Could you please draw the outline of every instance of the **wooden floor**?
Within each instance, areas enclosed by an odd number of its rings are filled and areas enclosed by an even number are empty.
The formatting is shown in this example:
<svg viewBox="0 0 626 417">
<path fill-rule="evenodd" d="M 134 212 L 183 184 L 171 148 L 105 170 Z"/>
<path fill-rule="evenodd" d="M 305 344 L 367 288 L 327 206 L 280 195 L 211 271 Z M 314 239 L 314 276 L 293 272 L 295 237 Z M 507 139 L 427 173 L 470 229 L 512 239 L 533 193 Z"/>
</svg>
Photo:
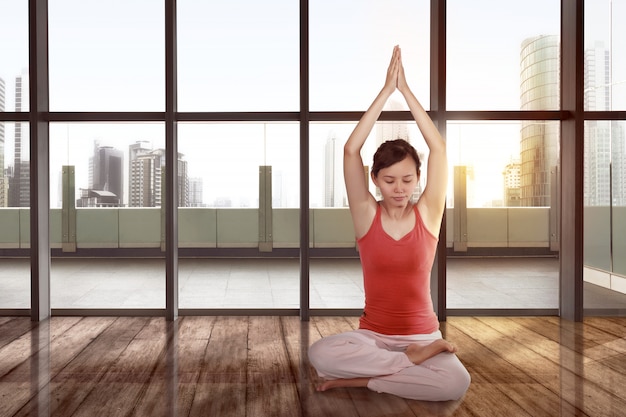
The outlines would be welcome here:
<svg viewBox="0 0 626 417">
<path fill-rule="evenodd" d="M 128 317 L 55 317 L 38 325 L 27 318 L 0 317 L 0 416 L 248 416 L 252 417 L 277 416 L 531 416 L 626 416 L 626 318 L 588 318 L 582 323 L 572 323 L 553 317 L 516 318 L 452 317 L 441 326 L 445 337 L 459 347 L 458 355 L 473 377 L 467 396 L 458 402 L 434 403 L 407 400 L 361 388 L 341 389 L 320 393 L 315 391 L 316 376 L 307 359 L 307 347 L 320 337 L 355 328 L 357 318 L 313 317 L 310 322 L 302 322 L 296 317 L 181 317 L 177 322 L 167 322 L 162 318 Z"/>
</svg>

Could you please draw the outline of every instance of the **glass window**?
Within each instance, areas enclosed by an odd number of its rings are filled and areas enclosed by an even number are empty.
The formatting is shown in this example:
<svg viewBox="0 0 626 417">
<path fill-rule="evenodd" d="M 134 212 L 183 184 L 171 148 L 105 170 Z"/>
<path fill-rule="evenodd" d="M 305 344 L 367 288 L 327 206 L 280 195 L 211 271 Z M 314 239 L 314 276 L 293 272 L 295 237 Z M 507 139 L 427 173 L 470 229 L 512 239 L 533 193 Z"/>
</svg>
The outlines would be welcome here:
<svg viewBox="0 0 626 417">
<path fill-rule="evenodd" d="M 619 254 L 626 254 L 626 122 L 622 121 L 611 121 L 611 127 L 612 163 L 611 167 L 612 171 L 611 179 L 612 215 L 612 228 L 611 232 L 613 252 L 613 272 L 622 278 L 620 291 L 626 294 L 626 261 L 625 257 Z"/>
<path fill-rule="evenodd" d="M 0 122 L 0 249 L 17 250 L 27 251 L 30 246 L 30 172 L 29 149 L 29 128 L 27 123 Z M 0 308 L 30 308 L 30 266 L 28 257 L 22 258 L 15 257 L 0 260 Z"/>
<path fill-rule="evenodd" d="M 259 166 L 272 166 L 272 207 L 299 207 L 299 126 L 293 123 L 178 123 L 180 157 L 185 161 L 188 178 L 201 187 L 202 192 L 180 206 L 259 208 Z"/>
<path fill-rule="evenodd" d="M 179 128 L 179 176 L 182 184 L 178 215 L 179 247 L 196 249 L 200 256 L 182 258 L 179 263 L 180 308 L 297 308 L 299 301 L 299 261 L 295 259 L 275 259 L 270 252 L 299 247 L 299 125 L 294 123 L 180 123 Z M 216 248 L 226 252 L 240 250 L 267 252 L 268 259 L 213 259 L 205 255 Z"/>
<path fill-rule="evenodd" d="M 30 245 L 30 190 L 29 123 L 0 121 L 0 249 L 23 251 L 26 255 Z M 28 1 L 14 2 L 5 1 L 0 3 L 0 112 L 29 112 L 29 106 Z M 30 309 L 30 270 L 29 257 L 24 258 L 3 258 L 0 263 L 0 309 Z"/>
<path fill-rule="evenodd" d="M 165 308 L 165 264 L 162 249 L 164 244 L 163 201 L 162 177 L 165 166 L 163 125 L 158 123 L 51 123 L 50 128 L 50 157 L 51 247 L 60 254 L 52 259 L 51 282 L 51 303 L 54 308 Z"/>
<path fill-rule="evenodd" d="M 626 264 L 622 255 L 626 250 L 626 163 L 626 123 L 619 121 L 585 121 L 584 225 L 584 305 L 586 309 L 626 309 Z"/>
<path fill-rule="evenodd" d="M 456 178 L 459 168 L 464 168 L 466 182 L 464 194 L 467 208 L 494 207 L 550 207 L 553 190 L 551 184 L 558 161 L 558 147 L 559 135 L 558 122 L 513 121 L 492 123 L 484 122 L 452 122 L 448 124 L 447 137 L 450 171 L 450 178 Z M 455 187 L 448 199 L 451 207 L 457 206 L 454 199 L 458 191 Z"/>
<path fill-rule="evenodd" d="M 0 104 L 0 112 L 25 112 L 29 110 L 28 75 L 29 58 L 28 53 L 28 41 L 29 37 L 28 28 L 28 2 L 2 1 L 0 5 L 0 58 Z M 2 142 L 5 138 L 0 130 L 0 150 L 3 146 Z"/>
<path fill-rule="evenodd" d="M 343 148 L 356 123 L 313 123 L 310 128 L 310 208 L 348 208 L 343 173 Z M 368 177 L 370 191 L 376 198 L 380 198 L 380 194 L 373 183 L 369 178 L 370 169 L 373 162 L 373 156 L 378 146 L 385 141 L 398 138 L 406 139 L 415 147 L 422 161 L 420 180 L 414 198 L 418 197 L 426 182 L 428 149 L 414 121 L 378 122 L 371 132 L 362 149 L 362 155 L 365 172 Z M 386 110 L 398 105 L 392 97 Z"/>
<path fill-rule="evenodd" d="M 310 36 L 310 109 L 316 111 L 350 111 L 365 110 L 383 85 L 394 45 L 400 45 L 407 78 L 416 96 L 423 101 L 424 107 L 429 104 L 430 20 L 430 2 L 426 0 L 417 1 L 411 0 L 375 1 L 351 0 L 338 2 L 325 0 L 310 2 L 309 6 Z"/>
<path fill-rule="evenodd" d="M 0 134 L 3 135 L 2 147 L 0 149 L 0 166 L 2 169 L 0 172 L 0 208 L 23 208 L 28 209 L 30 206 L 30 135 L 29 124 L 26 122 L 0 122 Z"/>
<path fill-rule="evenodd" d="M 58 0 L 49 3 L 49 59 L 50 107 L 51 111 L 161 111 L 165 110 L 164 8 L 163 3 L 149 0 L 113 0 L 104 2 L 91 0 Z"/>
<path fill-rule="evenodd" d="M 180 111 L 295 111 L 299 109 L 299 79 L 300 69 L 299 46 L 299 2 L 291 0 L 216 2 L 182 0 L 177 2 L 178 58 L 178 105 Z"/>
<path fill-rule="evenodd" d="M 623 23 L 626 19 L 626 0 L 597 0 L 592 2 L 585 2 L 585 55 L 585 110 L 595 111 L 626 110 L 626 28 Z"/>
<path fill-rule="evenodd" d="M 447 104 L 448 110 L 558 110 L 559 67 L 560 1 L 533 0 L 522 2 L 504 2 L 496 0 L 480 0 L 476 1 L 448 0 L 447 5 Z"/>
<path fill-rule="evenodd" d="M 338 248 L 345 256 L 341 259 L 312 260 L 310 272 L 311 280 L 310 304 L 312 308 L 363 308 L 364 294 L 361 265 L 358 256 L 352 220 L 348 206 L 343 173 L 343 146 L 356 125 L 352 123 L 315 123 L 310 126 L 310 139 L 310 244 L 314 251 L 329 248 Z M 418 198 L 426 182 L 427 162 L 428 149 L 414 121 L 377 122 L 361 151 L 365 170 L 371 193 L 379 200 L 381 197 L 369 176 L 374 154 L 380 144 L 391 139 L 402 138 L 409 141 L 417 150 L 422 162 L 420 181 L 415 192 L 414 199 Z M 389 105 L 394 106 L 393 98 Z"/>
<path fill-rule="evenodd" d="M 543 308 L 557 309 L 559 304 L 558 257 L 558 207 L 557 201 L 559 121 L 466 122 L 460 121 L 447 123 L 447 144 L 451 187 L 448 198 L 447 225 L 446 245 L 450 249 L 447 264 L 447 307 L 453 309 L 482 308 L 501 308 L 510 309 Z M 510 254 L 518 255 L 514 258 L 506 259 Z"/>
</svg>

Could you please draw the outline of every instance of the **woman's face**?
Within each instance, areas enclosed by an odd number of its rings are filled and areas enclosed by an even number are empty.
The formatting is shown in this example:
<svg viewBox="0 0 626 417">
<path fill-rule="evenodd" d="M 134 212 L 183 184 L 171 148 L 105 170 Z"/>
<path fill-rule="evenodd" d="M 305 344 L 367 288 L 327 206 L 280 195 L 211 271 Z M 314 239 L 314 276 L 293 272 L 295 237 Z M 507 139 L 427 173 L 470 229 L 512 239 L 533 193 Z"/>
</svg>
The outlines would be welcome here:
<svg viewBox="0 0 626 417">
<path fill-rule="evenodd" d="M 397 207 L 403 207 L 408 204 L 417 185 L 419 176 L 416 170 L 415 162 L 409 155 L 405 159 L 379 171 L 377 176 L 372 178 L 376 186 L 378 186 L 385 201 L 390 204 Z"/>
</svg>

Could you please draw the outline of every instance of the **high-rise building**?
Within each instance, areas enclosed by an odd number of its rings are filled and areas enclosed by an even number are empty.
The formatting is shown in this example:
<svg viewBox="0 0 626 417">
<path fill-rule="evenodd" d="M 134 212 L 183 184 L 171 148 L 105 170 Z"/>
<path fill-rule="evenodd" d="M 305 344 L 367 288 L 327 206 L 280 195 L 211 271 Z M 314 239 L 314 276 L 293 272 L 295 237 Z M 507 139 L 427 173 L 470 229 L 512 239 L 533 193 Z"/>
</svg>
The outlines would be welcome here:
<svg viewBox="0 0 626 417">
<path fill-rule="evenodd" d="M 160 207 L 162 202 L 163 189 L 162 176 L 165 165 L 165 149 L 152 149 L 147 147 L 147 142 L 138 142 L 129 146 L 129 206 L 134 207 Z M 178 187 L 179 191 L 178 200 L 179 207 L 189 207 L 189 183 L 187 171 L 187 161 L 183 161 L 183 155 L 179 153 L 178 158 Z"/>
<path fill-rule="evenodd" d="M 626 206 L 626 179 L 624 175 L 626 171 L 626 134 L 623 123 L 614 121 L 611 123 L 612 149 L 612 205 L 617 206 Z"/>
<path fill-rule="evenodd" d="M 551 171 L 558 165 L 558 150 L 559 136 L 558 123 L 535 121 L 522 121 L 520 146 L 521 168 L 520 186 L 521 190 L 521 205 L 531 207 L 551 206 Z M 558 110 L 560 97 L 559 82 L 559 37 L 555 35 L 542 35 L 526 39 L 521 43 L 520 86 L 520 110 Z"/>
<path fill-rule="evenodd" d="M 98 142 L 94 140 L 94 151 L 93 155 L 89 160 L 89 190 L 96 191 L 106 191 L 109 198 L 115 198 L 108 193 L 113 194 L 118 200 L 118 205 L 123 206 L 124 185 L 123 178 L 123 152 L 110 146 L 100 146 Z"/>
<path fill-rule="evenodd" d="M 590 120 L 585 122 L 584 139 L 584 158 L 585 168 L 584 191 L 584 204 L 588 206 L 607 206 L 611 204 L 622 205 L 626 204 L 626 181 L 622 175 L 612 175 L 611 167 L 616 174 L 626 172 L 626 147 L 624 130 L 620 124 L 610 121 L 600 121 Z M 592 47 L 586 48 L 584 56 L 584 84 L 585 88 L 584 105 L 586 111 L 607 111 L 611 110 L 612 83 L 610 69 L 610 55 L 609 51 L 602 42 L 596 42 Z"/>
<path fill-rule="evenodd" d="M 520 181 L 521 165 L 519 160 L 514 160 L 507 164 L 503 172 L 503 180 L 504 188 L 503 192 L 504 196 L 503 203 L 504 207 L 520 207 Z"/>
<path fill-rule="evenodd" d="M 153 152 L 152 149 L 144 147 L 144 142 L 138 142 L 130 146 L 129 153 L 129 207 L 159 207 L 161 204 L 161 168 L 165 163 L 163 155 Z"/>
<path fill-rule="evenodd" d="M 178 156 L 178 171 L 177 175 L 178 189 L 178 207 L 190 207 L 189 192 L 188 162 L 183 159 L 183 154 L 179 153 Z M 164 153 L 165 151 L 163 148 L 162 150 Z"/>
<path fill-rule="evenodd" d="M 189 193 L 188 191 L 189 199 L 189 207 L 203 207 L 203 177 L 193 177 L 189 179 Z"/>
<path fill-rule="evenodd" d="M 15 122 L 14 159 L 13 174 L 9 179 L 9 188 L 8 205 L 12 207 L 30 207 L 30 165 L 29 160 L 23 161 L 23 155 L 28 157 L 29 145 L 27 123 Z M 28 74 L 25 70 L 20 76 L 16 77 L 15 84 L 15 112 L 27 111 L 29 108 L 29 87 Z"/>
</svg>

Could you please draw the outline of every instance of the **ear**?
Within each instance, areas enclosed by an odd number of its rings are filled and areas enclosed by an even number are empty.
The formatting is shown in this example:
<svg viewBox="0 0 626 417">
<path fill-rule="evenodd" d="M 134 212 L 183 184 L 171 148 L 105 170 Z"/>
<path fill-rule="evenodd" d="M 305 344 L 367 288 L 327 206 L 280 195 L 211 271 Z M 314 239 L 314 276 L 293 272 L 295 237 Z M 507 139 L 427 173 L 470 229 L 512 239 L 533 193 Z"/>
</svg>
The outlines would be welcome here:
<svg viewBox="0 0 626 417">
<path fill-rule="evenodd" d="M 370 172 L 370 176 L 373 183 L 378 187 L 378 182 L 376 177 L 373 172 Z"/>
</svg>

